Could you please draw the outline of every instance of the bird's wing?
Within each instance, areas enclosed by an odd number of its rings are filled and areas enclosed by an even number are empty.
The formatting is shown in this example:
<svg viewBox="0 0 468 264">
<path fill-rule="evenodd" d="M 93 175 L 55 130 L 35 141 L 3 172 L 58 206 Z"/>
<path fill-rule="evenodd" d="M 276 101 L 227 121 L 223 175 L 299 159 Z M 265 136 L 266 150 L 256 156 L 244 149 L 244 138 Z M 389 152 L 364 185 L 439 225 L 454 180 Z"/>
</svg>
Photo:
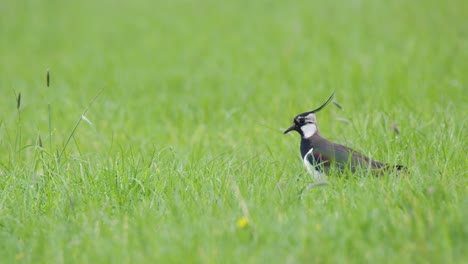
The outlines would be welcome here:
<svg viewBox="0 0 468 264">
<path fill-rule="evenodd" d="M 341 154 L 340 159 L 342 159 L 346 158 L 350 163 L 353 168 L 356 166 L 366 167 L 370 167 L 372 169 L 380 169 L 389 166 L 385 163 L 373 160 L 366 156 L 352 149 L 339 144 L 334 144 L 337 151 L 336 151 L 340 156 Z"/>
<path fill-rule="evenodd" d="M 324 162 L 325 167 L 329 167 L 331 162 L 335 162 L 335 163 L 340 169 L 344 169 L 348 165 L 353 172 L 358 167 L 369 167 L 373 169 L 379 169 L 387 166 L 387 164 L 380 162 L 372 160 L 366 156 L 348 147 L 338 144 L 329 142 L 327 145 L 320 146 L 316 146 L 314 150 L 314 159 Z"/>
</svg>

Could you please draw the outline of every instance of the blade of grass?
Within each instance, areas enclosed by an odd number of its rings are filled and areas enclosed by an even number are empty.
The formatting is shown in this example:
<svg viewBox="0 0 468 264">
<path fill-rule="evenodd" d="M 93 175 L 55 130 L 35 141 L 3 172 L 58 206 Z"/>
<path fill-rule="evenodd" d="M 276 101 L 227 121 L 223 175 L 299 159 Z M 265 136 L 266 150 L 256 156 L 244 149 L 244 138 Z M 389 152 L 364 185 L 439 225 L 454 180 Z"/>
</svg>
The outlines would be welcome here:
<svg viewBox="0 0 468 264">
<path fill-rule="evenodd" d="M 63 154 L 71 139 L 74 135 L 79 125 L 83 119 L 83 118 L 94 102 L 99 96 L 103 91 L 104 89 L 103 87 L 93 98 L 82 113 L 80 117 L 77 121 L 74 127 L 73 127 L 72 131 L 67 140 L 58 157 L 59 161 L 60 160 Z"/>
</svg>

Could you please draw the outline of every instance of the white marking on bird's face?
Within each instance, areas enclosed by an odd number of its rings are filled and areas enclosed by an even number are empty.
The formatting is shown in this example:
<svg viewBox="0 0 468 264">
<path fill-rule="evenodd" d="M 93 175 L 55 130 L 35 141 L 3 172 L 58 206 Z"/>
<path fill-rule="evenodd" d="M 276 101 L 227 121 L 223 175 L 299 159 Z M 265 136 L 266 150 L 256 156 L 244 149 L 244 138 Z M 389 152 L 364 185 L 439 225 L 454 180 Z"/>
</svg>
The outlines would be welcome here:
<svg viewBox="0 0 468 264">
<path fill-rule="evenodd" d="M 300 116 L 296 117 L 295 122 L 294 120 L 295 125 L 301 129 L 303 137 L 308 138 L 314 135 L 317 131 L 317 127 L 316 118 L 315 114 L 312 113 L 305 116 Z"/>
<path fill-rule="evenodd" d="M 303 137 L 305 138 L 309 138 L 313 136 L 317 131 L 317 127 L 315 123 L 307 123 L 300 127 L 300 128 L 303 133 Z"/>
</svg>

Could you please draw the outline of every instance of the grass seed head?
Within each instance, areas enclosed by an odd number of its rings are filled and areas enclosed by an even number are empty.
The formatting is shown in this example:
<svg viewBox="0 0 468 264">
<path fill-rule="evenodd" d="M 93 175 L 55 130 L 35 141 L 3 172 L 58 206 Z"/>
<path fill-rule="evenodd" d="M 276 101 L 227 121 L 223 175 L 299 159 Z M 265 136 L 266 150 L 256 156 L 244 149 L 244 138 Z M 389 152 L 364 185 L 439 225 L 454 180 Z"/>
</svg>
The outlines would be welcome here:
<svg viewBox="0 0 468 264">
<path fill-rule="evenodd" d="M 48 68 L 46 76 L 46 81 L 47 87 L 50 87 L 50 73 Z"/>
<path fill-rule="evenodd" d="M 17 110 L 19 111 L 21 104 L 21 93 L 19 93 L 17 97 Z"/>
<path fill-rule="evenodd" d="M 392 124 L 392 129 L 395 134 L 398 135 L 400 134 L 400 131 L 398 125 L 395 123 Z"/>
</svg>

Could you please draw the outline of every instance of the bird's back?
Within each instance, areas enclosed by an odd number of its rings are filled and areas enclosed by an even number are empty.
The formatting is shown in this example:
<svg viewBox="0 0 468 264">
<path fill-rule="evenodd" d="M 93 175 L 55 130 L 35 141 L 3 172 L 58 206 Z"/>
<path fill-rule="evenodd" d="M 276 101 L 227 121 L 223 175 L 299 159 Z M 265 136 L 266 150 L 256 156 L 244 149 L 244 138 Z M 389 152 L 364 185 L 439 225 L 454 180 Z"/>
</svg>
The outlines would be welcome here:
<svg viewBox="0 0 468 264">
<path fill-rule="evenodd" d="M 308 139 L 302 139 L 301 144 L 302 159 L 310 149 L 313 148 L 312 152 L 308 160 L 315 166 L 319 165 L 319 169 L 327 171 L 333 166 L 342 171 L 348 168 L 354 173 L 359 168 L 369 168 L 375 170 L 379 170 L 388 167 L 388 165 L 384 163 L 372 160 L 360 153 L 348 147 L 328 141 L 317 133 Z"/>
</svg>

